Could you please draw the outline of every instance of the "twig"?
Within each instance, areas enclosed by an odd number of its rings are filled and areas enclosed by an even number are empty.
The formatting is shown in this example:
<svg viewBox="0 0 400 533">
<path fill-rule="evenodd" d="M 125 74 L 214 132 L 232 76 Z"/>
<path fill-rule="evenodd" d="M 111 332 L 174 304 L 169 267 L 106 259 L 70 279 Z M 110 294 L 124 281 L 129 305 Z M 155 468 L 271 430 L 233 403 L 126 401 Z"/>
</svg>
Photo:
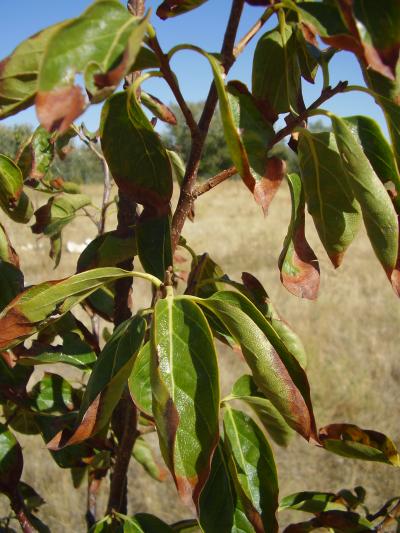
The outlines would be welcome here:
<svg viewBox="0 0 400 533">
<path fill-rule="evenodd" d="M 376 531 L 381 532 L 388 530 L 388 528 L 393 526 L 393 525 L 397 523 L 400 516 L 400 500 L 387 514 L 387 515 L 381 523 L 377 526 Z"/>
<path fill-rule="evenodd" d="M 75 125 L 73 123 L 72 128 L 77 134 L 80 139 L 96 156 L 97 157 L 106 163 L 105 157 L 104 157 L 102 153 L 97 150 L 93 143 L 86 138 L 82 133 L 80 129 Z"/>
<path fill-rule="evenodd" d="M 199 165 L 212 117 L 213 117 L 218 99 L 215 84 L 216 83 L 212 82 L 198 126 L 199 131 L 193 139 L 191 149 L 184 179 L 182 185 L 177 207 L 174 214 L 172 224 L 172 247 L 175 251 L 186 219 L 192 207 L 194 198 L 192 193 L 196 183 Z M 235 60 L 233 53 L 234 44 L 244 4 L 244 0 L 233 0 L 230 15 L 227 26 L 221 51 L 222 61 L 226 75 Z"/>
<path fill-rule="evenodd" d="M 307 119 L 310 112 L 311 111 L 317 108 L 329 99 L 335 95 L 345 91 L 348 84 L 348 81 L 340 81 L 334 88 L 327 86 L 322 92 L 319 98 L 318 98 L 306 109 L 296 117 L 290 116 L 288 121 L 288 125 L 277 132 L 273 138 L 270 143 L 270 147 L 276 144 L 282 140 L 287 136 L 291 134 L 294 129 Z"/>
<path fill-rule="evenodd" d="M 201 195 L 207 192 L 221 183 L 233 176 L 237 174 L 237 170 L 236 167 L 231 167 L 222 171 L 216 175 L 196 187 L 193 192 L 193 197 L 196 198 Z"/>
<path fill-rule="evenodd" d="M 233 51 L 235 58 L 241 53 L 247 45 L 264 25 L 269 19 L 277 10 L 281 6 L 280 5 L 274 5 L 269 7 L 258 20 L 243 37 L 238 43 L 235 47 Z"/>
<path fill-rule="evenodd" d="M 13 496 L 11 500 L 11 507 L 15 514 L 20 524 L 21 528 L 24 533 L 34 533 L 35 530 L 28 517 L 25 508 L 22 498 L 17 491 Z"/>
<path fill-rule="evenodd" d="M 105 230 L 106 220 L 106 216 L 108 208 L 110 205 L 109 199 L 110 197 L 112 186 L 112 182 L 110 173 L 108 165 L 104 158 L 102 162 L 103 165 L 104 181 L 102 203 L 100 217 L 98 225 L 98 231 L 99 235 L 103 234 Z"/>
<path fill-rule="evenodd" d="M 198 134 L 198 127 L 193 115 L 182 94 L 175 76 L 171 69 L 168 56 L 163 52 L 156 36 L 155 35 L 149 39 L 149 44 L 157 56 L 160 62 L 160 69 L 174 96 L 180 108 L 193 138 Z"/>
</svg>

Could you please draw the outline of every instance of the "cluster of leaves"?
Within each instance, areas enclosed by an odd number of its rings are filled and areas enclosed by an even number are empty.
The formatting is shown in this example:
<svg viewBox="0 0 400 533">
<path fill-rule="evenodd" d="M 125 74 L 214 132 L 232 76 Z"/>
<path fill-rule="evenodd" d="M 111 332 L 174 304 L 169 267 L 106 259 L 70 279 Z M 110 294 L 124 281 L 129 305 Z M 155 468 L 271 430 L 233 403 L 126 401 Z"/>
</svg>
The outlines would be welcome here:
<svg viewBox="0 0 400 533">
<path fill-rule="evenodd" d="M 400 456 L 393 442 L 383 433 L 340 422 L 317 428 L 306 371 L 307 352 L 295 331 L 281 318 L 261 283 L 248 272 L 235 282 L 207 254 L 197 255 L 179 233 L 199 191 L 193 187 L 205 137 L 181 96 L 168 60 L 183 49 L 199 53 L 211 64 L 227 150 L 235 168 L 226 175 L 237 173 L 265 213 L 285 176 L 291 195 L 291 219 L 279 262 L 282 282 L 289 291 L 304 298 L 316 299 L 319 287 L 319 263 L 305 236 L 306 205 L 327 253 L 336 268 L 364 222 L 371 245 L 396 293 L 400 292 L 398 251 L 399 133 L 400 116 L 397 70 L 400 43 L 397 31 L 383 31 L 389 18 L 394 29 L 400 27 L 400 8 L 396 0 L 388 0 L 383 6 L 361 0 L 350 2 L 246 1 L 267 7 L 259 26 L 277 15 L 277 25 L 259 38 L 254 57 L 251 90 L 239 81 L 224 82 L 226 71 L 249 37 L 219 56 L 183 43 L 164 55 L 148 16 L 133 18 L 118 0 L 96 0 L 81 16 L 46 29 L 21 44 L 0 66 L 0 118 L 35 104 L 41 125 L 20 149 L 15 160 L 0 155 L 0 207 L 13 222 L 28 223 L 32 215 L 29 188 L 51 193 L 48 203 L 37 210 L 33 231 L 50 236 L 53 256 L 59 261 L 61 230 L 91 199 L 46 178 L 55 153 L 61 153 L 76 132 L 94 149 L 94 136 L 72 124 L 90 104 L 104 101 L 99 131 L 105 175 L 110 169 L 121 198 L 143 206 L 133 226 L 105 233 L 103 228 L 78 259 L 76 275 L 26 288 L 17 255 L 2 226 L 0 233 L 0 308 L 0 397 L 5 421 L 0 432 L 0 490 L 7 495 L 20 522 L 44 531 L 27 499 L 20 481 L 24 456 L 13 432 L 40 434 L 58 466 L 70 469 L 74 484 L 104 477 L 111 467 L 117 473 L 126 434 L 134 435 L 132 454 L 156 480 L 165 478 L 164 468 L 156 463 L 146 440 L 147 432 L 157 431 L 161 454 L 181 497 L 196 517 L 170 526 L 153 516 L 139 514 L 132 518 L 113 505 L 91 531 L 133 531 L 149 533 L 200 529 L 205 532 L 277 532 L 278 478 L 269 439 L 284 447 L 296 433 L 315 446 L 345 457 L 400 466 Z M 302 493 L 282 499 L 280 508 L 302 509 L 316 515 L 310 521 L 288 527 L 288 531 L 310 531 L 324 526 L 337 532 L 383 530 L 396 515 L 398 500 L 388 502 L 375 516 L 354 511 L 364 498 L 359 489 L 356 494 Z M 365 74 L 367 89 L 386 113 L 392 143 L 388 142 L 375 122 L 364 116 L 340 118 L 319 106 L 339 92 L 356 89 L 343 82 L 333 89 L 329 85 L 329 60 L 342 48 L 355 53 Z M 162 102 L 141 90 L 142 82 L 153 76 L 162 76 L 172 88 L 193 137 L 187 167 L 176 153 L 167 150 L 143 109 L 145 105 L 155 117 L 173 124 L 177 117 Z M 118 324 L 116 316 L 121 279 L 143 278 L 153 286 L 152 306 Z M 240 377 L 227 397 L 220 397 L 219 368 L 215 339 L 241 350 L 250 373 Z M 59 374 L 49 373 L 30 391 L 26 387 L 35 365 L 61 363 L 75 366 L 88 374 L 86 386 L 77 389 Z M 104 330 L 105 343 L 101 342 L 94 320 L 92 331 L 74 315 L 77 307 L 117 324 L 112 334 Z M 208 0 L 164 0 L 157 12 L 164 19 L 195 9 Z M 302 100 L 302 79 L 312 83 L 319 67 L 325 74 L 321 96 L 307 109 Z M 119 432 L 113 413 L 123 401 L 133 402 L 139 425 Z M 300 174 L 288 174 L 276 146 L 287 136 Z M 192 257 L 185 276 L 173 276 L 174 251 L 178 245 Z M 306 127 L 308 118 L 321 113 L 329 118 L 333 129 L 316 133 Z M 175 176 L 182 189 L 173 219 L 170 206 Z M 119 266 L 137 256 L 145 272 L 125 270 Z M 203 126 L 213 109 L 213 90 L 198 123 Z M 279 131 L 273 126 L 283 113 L 288 126 Z M 244 0 L 234 0 L 232 13 L 239 17 Z M 87 97 L 74 79 L 81 73 Z M 114 92 L 125 77 L 127 90 Z M 228 27 L 225 47 L 233 28 Z M 321 50 L 320 39 L 330 47 Z"/>
</svg>

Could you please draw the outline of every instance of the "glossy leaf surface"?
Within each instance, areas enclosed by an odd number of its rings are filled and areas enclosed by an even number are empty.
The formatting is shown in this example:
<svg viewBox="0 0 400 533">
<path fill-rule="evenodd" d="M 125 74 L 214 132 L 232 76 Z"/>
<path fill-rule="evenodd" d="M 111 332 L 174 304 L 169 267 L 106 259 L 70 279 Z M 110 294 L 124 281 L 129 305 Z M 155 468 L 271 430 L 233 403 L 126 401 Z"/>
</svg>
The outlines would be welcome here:
<svg viewBox="0 0 400 533">
<path fill-rule="evenodd" d="M 157 14 L 161 19 L 165 19 L 179 15 L 195 9 L 206 2 L 208 0 L 164 0 L 158 8 L 157 10 Z"/>
<path fill-rule="evenodd" d="M 322 243 L 335 268 L 339 266 L 347 249 L 355 238 L 361 222 L 360 208 L 350 184 L 339 154 L 334 135 L 328 132 L 312 133 L 307 130 L 302 130 L 299 137 L 298 149 L 299 161 L 308 210 L 312 217 Z"/>
<path fill-rule="evenodd" d="M 152 397 L 150 371 L 151 357 L 151 347 L 148 341 L 141 349 L 135 359 L 132 371 L 129 380 L 129 387 L 132 399 L 135 404 L 142 412 L 151 417 L 153 416 L 152 409 Z"/>
<path fill-rule="evenodd" d="M 192 301 L 175 299 L 170 295 L 156 304 L 152 326 L 151 353 L 151 381 L 153 397 L 153 414 L 156 422 L 162 455 L 175 480 L 180 495 L 186 503 L 193 501 L 197 507 L 200 493 L 209 475 L 211 458 L 218 441 L 219 384 L 217 360 L 211 332 L 202 311 Z"/>
<path fill-rule="evenodd" d="M 289 509 L 312 513 L 318 513 L 331 510 L 345 510 L 346 508 L 337 496 L 333 493 L 309 491 L 291 494 L 285 497 L 280 501 L 279 508 L 280 511 Z"/>
<path fill-rule="evenodd" d="M 231 472 L 235 478 L 235 484 L 244 500 L 244 509 L 247 516 L 257 531 L 263 531 L 278 532 L 278 526 L 276 515 L 278 504 L 278 483 L 276 469 L 272 451 L 263 433 L 251 418 L 240 411 L 228 408 L 224 415 L 224 429 L 227 448 L 233 464 Z"/>
<path fill-rule="evenodd" d="M 319 289 L 320 279 L 318 259 L 306 239 L 305 234 L 305 201 L 302 181 L 297 174 L 289 174 L 287 177 L 291 198 L 291 217 L 288 231 L 283 244 L 283 248 L 279 258 L 279 263 L 281 282 L 288 291 L 297 296 L 313 300 L 317 298 Z"/>
</svg>

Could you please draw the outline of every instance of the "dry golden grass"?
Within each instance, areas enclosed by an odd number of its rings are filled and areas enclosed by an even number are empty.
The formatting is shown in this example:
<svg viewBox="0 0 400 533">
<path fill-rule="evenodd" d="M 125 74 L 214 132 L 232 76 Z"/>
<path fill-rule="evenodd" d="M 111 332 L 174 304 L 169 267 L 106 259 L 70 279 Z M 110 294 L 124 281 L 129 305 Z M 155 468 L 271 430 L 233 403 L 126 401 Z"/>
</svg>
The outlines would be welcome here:
<svg viewBox="0 0 400 533">
<path fill-rule="evenodd" d="M 232 278 L 239 279 L 241 271 L 251 271 L 261 280 L 281 313 L 301 336 L 309 353 L 308 372 L 318 426 L 334 422 L 348 422 L 387 433 L 398 443 L 400 438 L 396 400 L 400 379 L 400 366 L 398 362 L 399 303 L 373 253 L 365 235 L 361 234 L 348 252 L 343 266 L 335 272 L 319 243 L 310 219 L 307 226 L 308 238 L 320 259 L 322 277 L 320 296 L 317 302 L 300 301 L 280 286 L 277 264 L 290 213 L 288 193 L 284 186 L 274 201 L 268 217 L 264 218 L 247 191 L 239 182 L 228 182 L 199 198 L 196 208 L 196 222 L 185 226 L 184 234 L 191 246 L 199 253 L 207 251 Z M 316 489 L 334 491 L 363 484 L 368 490 L 368 503 L 373 509 L 390 497 L 400 493 L 398 470 L 385 465 L 347 460 L 309 445 L 297 436 L 287 450 L 274 447 L 282 496 L 295 491 Z M 53 532 L 84 531 L 85 489 L 74 491 L 68 472 L 58 470 L 39 439 L 23 437 L 25 455 L 24 480 L 32 484 L 47 501 L 40 514 Z M 160 484 L 147 477 L 138 465 L 132 465 L 129 473 L 130 489 L 130 512 L 146 511 L 153 512 L 168 521 L 189 515 L 177 500 L 171 481 Z M 35 283 L 46 278 L 58 278 L 73 274 L 78 255 L 65 253 L 59 268 L 52 272 L 47 255 L 48 246 L 30 251 L 20 251 L 23 244 L 36 242 L 28 228 L 7 223 L 11 238 L 20 255 L 28 283 Z M 223 389 L 226 390 L 244 366 L 238 355 L 220 347 Z M 65 243 L 69 238 L 79 243 L 95 235 L 96 229 L 89 220 L 79 217 L 65 232 Z M 135 284 L 135 308 L 148 300 L 143 284 Z M 86 191 L 99 201 L 100 188 L 91 188 Z M 287 515 L 281 515 L 282 523 L 286 523 Z M 103 497 L 99 503 L 100 512 L 104 504 Z M 3 514 L 7 502 L 1 501 Z"/>
</svg>

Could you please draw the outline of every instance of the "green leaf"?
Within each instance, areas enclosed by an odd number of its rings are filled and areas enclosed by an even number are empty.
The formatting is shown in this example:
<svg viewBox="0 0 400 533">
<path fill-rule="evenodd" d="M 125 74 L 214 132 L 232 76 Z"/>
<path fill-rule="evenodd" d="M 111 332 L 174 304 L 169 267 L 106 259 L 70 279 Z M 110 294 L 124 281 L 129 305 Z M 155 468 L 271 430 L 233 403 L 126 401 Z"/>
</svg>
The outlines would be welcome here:
<svg viewBox="0 0 400 533">
<path fill-rule="evenodd" d="M 157 14 L 160 18 L 164 20 L 168 18 L 183 14 L 197 8 L 206 2 L 208 0 L 164 0 L 161 5 L 157 9 Z"/>
<path fill-rule="evenodd" d="M 300 132 L 298 147 L 299 162 L 308 210 L 312 217 L 322 243 L 333 265 L 337 267 L 341 264 L 344 254 L 354 239 L 359 229 L 361 221 L 360 207 L 357 201 L 357 196 L 353 190 L 337 147 L 334 135 L 329 132 L 313 133 L 304 129 Z"/>
<path fill-rule="evenodd" d="M 218 440 L 219 386 L 218 368 L 215 349 L 210 329 L 202 311 L 192 301 L 168 297 L 156 303 L 152 325 L 151 342 L 151 381 L 153 397 L 153 414 L 156 422 L 162 455 L 175 480 L 181 498 L 189 504 L 192 499 L 197 507 L 200 493 L 209 475 L 211 458 Z"/>
<path fill-rule="evenodd" d="M 319 289 L 320 281 L 319 266 L 317 257 L 307 241 L 305 235 L 305 201 L 302 181 L 297 174 L 287 174 L 287 180 L 291 197 L 291 217 L 288 231 L 283 244 L 283 248 L 279 258 L 279 265 L 281 282 L 289 292 L 297 296 L 313 300 L 317 298 Z"/>
<path fill-rule="evenodd" d="M 54 134 L 51 134 L 41 126 L 39 126 L 32 135 L 20 149 L 16 157 L 16 161 L 22 172 L 24 179 L 30 178 L 34 180 L 41 180 L 47 173 L 55 155 L 55 141 Z"/>
<path fill-rule="evenodd" d="M 360 205 L 367 233 L 373 248 L 396 292 L 400 295 L 400 277 L 396 268 L 398 249 L 399 231 L 397 217 L 392 203 L 384 186 L 375 173 L 367 157 L 344 120 L 331 114 L 332 124 L 340 154 L 356 198 Z"/>
<path fill-rule="evenodd" d="M 170 160 L 172 171 L 173 178 L 181 187 L 186 170 L 186 166 L 180 155 L 176 152 L 172 150 L 167 150 L 167 153 Z"/>
<path fill-rule="evenodd" d="M 299 27 L 295 27 L 295 32 L 297 44 L 298 58 L 301 75 L 304 79 L 310 83 L 315 83 L 315 79 L 317 74 L 319 65 L 322 55 L 321 51 L 315 46 L 307 41 L 304 36 L 303 33 Z"/>
<path fill-rule="evenodd" d="M 273 327 L 254 305 L 245 297 L 241 294 L 229 291 L 222 291 L 205 300 L 195 298 L 196 302 L 211 311 L 227 328 L 231 334 L 240 345 L 244 356 L 252 372 L 254 380 L 258 387 L 265 396 L 274 405 L 290 426 L 306 439 L 317 439 L 315 424 L 311 403 L 309 386 L 306 375 L 295 357 L 288 350 Z"/>
<path fill-rule="evenodd" d="M 223 271 L 219 265 L 213 261 L 209 254 L 205 253 L 201 255 L 196 256 L 196 260 L 193 258 L 187 284 L 186 294 L 190 294 L 204 298 L 211 296 L 219 290 L 223 289 L 224 284 L 218 281 L 224 275 Z"/>
<path fill-rule="evenodd" d="M 383 134 L 378 124 L 372 118 L 365 116 L 352 116 L 343 118 L 344 120 L 361 146 L 370 163 L 376 174 L 384 185 L 391 182 L 394 186 L 398 194 L 400 194 L 400 178 L 393 152 L 390 145 Z"/>
<path fill-rule="evenodd" d="M 199 506 L 199 522 L 204 532 L 211 533 L 254 533 L 253 527 L 248 520 L 242 509 L 242 505 L 235 492 L 231 480 L 227 462 L 224 456 L 221 442 L 215 452 L 212 461 L 210 475 L 200 497 Z"/>
<path fill-rule="evenodd" d="M 293 430 L 289 427 L 282 416 L 269 400 L 266 399 L 258 389 L 254 381 L 250 375 L 242 375 L 235 383 L 230 394 L 225 400 L 237 399 L 242 401 L 249 405 L 271 437 L 279 446 L 287 446 L 294 434 Z"/>
<path fill-rule="evenodd" d="M 167 471 L 157 463 L 151 448 L 143 437 L 138 437 L 135 442 L 132 454 L 134 458 L 145 470 L 152 478 L 158 481 L 164 481 L 167 475 Z"/>
<path fill-rule="evenodd" d="M 258 41 L 253 59 L 252 82 L 252 92 L 255 98 L 263 102 L 267 107 L 277 114 L 293 111 L 298 112 L 298 99 L 300 92 L 301 74 L 297 56 L 297 45 L 296 34 L 291 25 L 284 23 L 281 28 L 276 28 L 265 33 Z"/>
<path fill-rule="evenodd" d="M 257 531 L 261 531 L 278 532 L 278 526 L 276 515 L 278 504 L 278 480 L 272 451 L 263 433 L 251 418 L 240 411 L 227 408 L 224 417 L 224 424 L 225 442 L 231 461 L 231 473 L 234 477 L 234 482 L 242 497 L 245 511 L 247 516 Z"/>
<path fill-rule="evenodd" d="M 119 188 L 134 200 L 151 210 L 151 214 L 163 215 L 169 212 L 169 204 L 172 194 L 173 185 L 171 164 L 167 153 L 160 139 L 147 118 L 137 100 L 134 89 L 126 92 L 116 94 L 109 98 L 103 107 L 100 130 L 102 149 L 114 178 Z"/>
<path fill-rule="evenodd" d="M 144 210 L 136 224 L 136 244 L 139 258 L 144 270 L 160 279 L 164 279 L 166 270 L 173 265 L 173 259 L 171 239 L 171 218 L 169 214 L 158 216 L 153 216 Z"/>
<path fill-rule="evenodd" d="M 153 515 L 146 513 L 137 513 L 134 517 L 142 529 L 144 533 L 173 533 L 175 530 L 168 525 L 157 517 Z"/>
<path fill-rule="evenodd" d="M 76 74 L 83 73 L 89 93 L 96 102 L 107 96 L 116 87 L 132 65 L 141 45 L 147 26 L 147 19 L 142 20 L 132 16 L 118 0 L 97 0 L 79 17 L 65 23 L 54 32 L 50 38 L 42 60 L 38 81 L 38 93 L 36 99 L 37 114 L 42 125 L 49 131 L 58 130 L 62 132 L 66 131 L 71 123 L 84 111 L 86 104 L 80 88 L 74 84 Z M 111 87 L 110 90 L 100 91 L 106 87 Z M 99 94 L 95 94 L 96 89 L 100 89 Z"/>
<path fill-rule="evenodd" d="M 32 105 L 37 91 L 37 79 L 42 58 L 48 42 L 53 34 L 62 24 L 58 24 L 47 28 L 24 41 L 6 58 L 0 64 L 0 117 L 1 119 L 15 114 L 24 109 Z"/>
<path fill-rule="evenodd" d="M 150 343 L 146 342 L 139 352 L 134 362 L 133 368 L 129 380 L 129 388 L 132 399 L 138 409 L 149 417 L 153 417 L 152 406 L 152 396 L 150 372 L 151 350 Z"/>
<path fill-rule="evenodd" d="M 347 508 L 334 493 L 330 493 L 311 491 L 306 491 L 304 492 L 294 493 L 283 498 L 279 505 L 279 511 L 286 510 L 297 510 L 314 514 L 332 510 L 344 510 Z"/>
<path fill-rule="evenodd" d="M 5 353 L 0 359 L 0 403 L 3 404 L 9 400 L 21 404 L 21 401 L 28 400 L 26 388 L 28 382 L 33 371 L 33 369 L 24 367 L 18 364 L 11 366 L 11 361 L 9 361 Z"/>
<path fill-rule="evenodd" d="M 22 473 L 23 467 L 23 461 L 22 450 L 20 445 L 13 434 L 8 430 L 6 425 L 0 423 L 0 491 L 12 498 L 16 495 L 16 489 Z"/>
<path fill-rule="evenodd" d="M 35 408 L 41 412 L 50 413 L 57 413 L 64 414 L 73 410 L 74 408 L 74 392 L 71 384 L 60 375 L 46 372 L 42 380 L 35 385 L 31 393 Z"/>
<path fill-rule="evenodd" d="M 47 446 L 54 451 L 63 447 L 82 442 L 102 429 L 108 422 L 115 407 L 119 400 L 126 385 L 133 366 L 134 360 L 142 345 L 146 327 L 146 322 L 142 317 L 136 316 L 127 320 L 117 327 L 113 334 L 102 350 L 95 364 L 91 374 L 82 400 L 78 417 L 73 432 L 67 431 L 57 434 Z"/>
<path fill-rule="evenodd" d="M 142 44 L 137 55 L 133 64 L 130 69 L 130 72 L 140 71 L 152 68 L 159 68 L 160 64 L 159 60 L 155 53 L 151 49 L 147 47 Z"/>
<path fill-rule="evenodd" d="M 23 191 L 23 177 L 20 169 L 11 159 L 0 153 L 0 206 L 9 217 L 16 222 L 24 223 L 28 223 L 33 213 L 33 209 L 30 201 L 28 197 Z"/>
<path fill-rule="evenodd" d="M 85 299 L 91 294 L 101 287 L 122 278 L 129 277 L 140 277 L 151 281 L 159 286 L 161 282 L 147 274 L 122 270 L 122 269 L 109 267 L 96 269 L 74 275 L 63 280 L 45 282 L 29 288 L 15 298 L 0 314 L 0 349 L 5 350 L 17 345 L 30 336 L 47 326 L 53 321 L 60 318 L 69 311 L 72 307 Z"/>
<path fill-rule="evenodd" d="M 17 267 L 10 263 L 4 261 L 0 259 L 0 312 L 20 293 L 21 293 L 24 287 L 24 277 L 21 271 Z"/>
<path fill-rule="evenodd" d="M 332 510 L 321 513 L 310 521 L 293 524 L 287 527 L 284 531 L 284 533 L 303 533 L 316 530 L 325 529 L 349 533 L 362 533 L 366 531 L 377 531 L 367 519 L 362 517 L 358 514 L 353 512 L 336 510 Z"/>
<path fill-rule="evenodd" d="M 6 231 L 5 227 L 0 223 L 0 260 L 9 263 L 13 264 L 17 269 L 19 266 L 19 259 L 18 255 L 13 247 L 9 238 Z"/>
<path fill-rule="evenodd" d="M 36 423 L 34 413 L 30 407 L 28 407 L 29 403 L 27 402 L 27 406 L 16 405 L 11 400 L 3 405 L 3 414 L 6 419 L 9 420 L 8 425 L 9 427 L 18 433 L 26 435 L 36 435 L 41 433 Z"/>
<path fill-rule="evenodd" d="M 400 455 L 393 442 L 384 434 L 371 430 L 365 430 L 350 424 L 331 424 L 320 429 L 319 435 L 321 442 L 325 449 L 342 456 L 369 461 L 382 462 L 396 466 L 400 466 Z"/>
<path fill-rule="evenodd" d="M 156 97 L 143 91 L 142 90 L 140 98 L 142 104 L 157 118 L 167 123 L 172 125 L 176 125 L 177 121 L 176 117 L 169 107 L 162 102 Z"/>
<path fill-rule="evenodd" d="M 46 503 L 45 501 L 31 486 L 24 482 L 19 482 L 18 486 L 18 490 L 28 510 L 36 510 L 44 504 Z"/>
</svg>

